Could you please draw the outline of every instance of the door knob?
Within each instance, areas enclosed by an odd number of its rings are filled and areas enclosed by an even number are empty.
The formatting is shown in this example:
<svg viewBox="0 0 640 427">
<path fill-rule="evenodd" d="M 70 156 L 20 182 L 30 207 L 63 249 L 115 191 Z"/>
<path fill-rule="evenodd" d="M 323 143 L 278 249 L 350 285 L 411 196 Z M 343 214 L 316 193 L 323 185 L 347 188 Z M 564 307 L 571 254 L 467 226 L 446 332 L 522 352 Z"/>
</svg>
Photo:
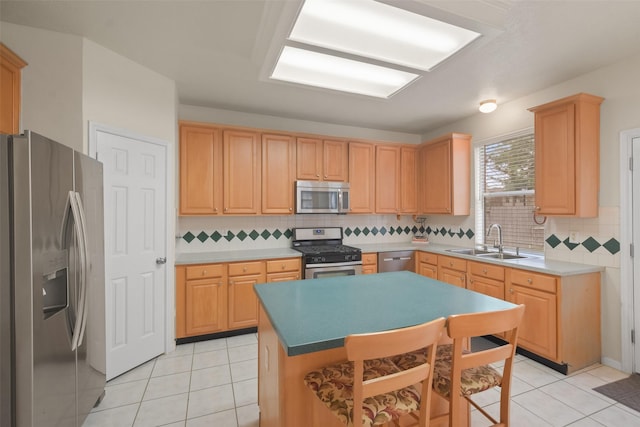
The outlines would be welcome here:
<svg viewBox="0 0 640 427">
<path fill-rule="evenodd" d="M 160 257 L 156 258 L 156 264 L 165 264 L 166 262 L 166 257 Z"/>
</svg>

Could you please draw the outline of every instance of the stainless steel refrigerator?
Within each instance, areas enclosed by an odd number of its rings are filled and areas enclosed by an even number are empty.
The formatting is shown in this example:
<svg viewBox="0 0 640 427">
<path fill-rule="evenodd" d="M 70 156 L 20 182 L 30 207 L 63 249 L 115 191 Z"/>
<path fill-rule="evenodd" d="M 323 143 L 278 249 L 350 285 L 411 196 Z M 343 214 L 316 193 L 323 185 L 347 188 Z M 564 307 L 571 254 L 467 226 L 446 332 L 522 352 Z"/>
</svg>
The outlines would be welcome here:
<svg viewBox="0 0 640 427">
<path fill-rule="evenodd" d="M 81 426 L 92 408 L 104 395 L 105 375 L 104 240 L 102 164 L 93 159 L 33 132 L 25 131 L 24 135 L 0 136 L 0 426 Z"/>
</svg>

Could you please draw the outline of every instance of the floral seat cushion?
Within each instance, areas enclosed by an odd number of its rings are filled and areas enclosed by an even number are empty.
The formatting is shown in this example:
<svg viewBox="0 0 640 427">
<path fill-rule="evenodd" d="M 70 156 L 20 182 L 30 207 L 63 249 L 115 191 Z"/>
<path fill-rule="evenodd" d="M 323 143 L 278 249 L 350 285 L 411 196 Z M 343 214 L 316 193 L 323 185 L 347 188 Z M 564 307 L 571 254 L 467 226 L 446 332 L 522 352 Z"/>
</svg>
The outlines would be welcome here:
<svg viewBox="0 0 640 427">
<path fill-rule="evenodd" d="M 353 425 L 366 427 L 384 424 L 402 415 L 419 409 L 420 395 L 414 386 L 364 399 L 362 423 L 353 423 L 353 385 L 354 365 L 351 361 L 338 364 L 327 366 L 308 373 L 304 379 L 305 385 L 310 388 L 323 403 L 344 423 L 349 426 Z M 368 380 L 401 371 L 391 360 L 386 358 L 364 361 L 364 379 Z"/>
<path fill-rule="evenodd" d="M 468 396 L 501 385 L 502 381 L 502 377 L 500 373 L 488 365 L 471 368 L 462 371 L 461 386 L 461 395 Z M 451 368 L 453 345 L 438 345 L 434 369 L 433 384 L 433 389 L 439 394 L 445 397 L 450 396 L 451 380 Z M 426 350 L 423 349 L 396 356 L 392 360 L 400 369 L 405 370 L 426 362 Z"/>
</svg>

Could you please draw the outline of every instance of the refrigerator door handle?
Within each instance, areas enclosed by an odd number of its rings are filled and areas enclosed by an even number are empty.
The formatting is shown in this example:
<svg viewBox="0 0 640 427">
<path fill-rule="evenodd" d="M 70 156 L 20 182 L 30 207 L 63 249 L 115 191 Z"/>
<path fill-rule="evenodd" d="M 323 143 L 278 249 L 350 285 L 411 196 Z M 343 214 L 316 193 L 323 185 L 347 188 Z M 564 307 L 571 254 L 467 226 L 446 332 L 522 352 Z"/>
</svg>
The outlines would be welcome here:
<svg viewBox="0 0 640 427">
<path fill-rule="evenodd" d="M 73 222 L 77 245 L 80 270 L 79 291 L 79 301 L 77 305 L 77 312 L 72 330 L 71 349 L 75 351 L 82 342 L 81 333 L 84 331 L 82 325 L 85 317 L 86 295 L 87 255 L 86 227 L 84 225 L 84 213 L 82 209 L 82 204 L 78 193 L 73 191 L 69 191 L 67 200 L 67 204 L 63 218 L 63 223 L 61 233 L 61 241 L 66 245 L 66 237 L 69 223 Z"/>
<path fill-rule="evenodd" d="M 78 209 L 79 217 L 81 225 L 82 233 L 81 237 L 84 250 L 84 255 L 82 256 L 81 269 L 81 316 L 80 331 L 78 335 L 78 339 L 77 346 L 82 345 L 85 334 L 86 321 L 87 317 L 88 293 L 88 275 L 90 263 L 90 256 L 88 242 L 87 225 L 85 210 L 81 198 L 80 193 L 76 192 L 75 193 Z"/>
</svg>

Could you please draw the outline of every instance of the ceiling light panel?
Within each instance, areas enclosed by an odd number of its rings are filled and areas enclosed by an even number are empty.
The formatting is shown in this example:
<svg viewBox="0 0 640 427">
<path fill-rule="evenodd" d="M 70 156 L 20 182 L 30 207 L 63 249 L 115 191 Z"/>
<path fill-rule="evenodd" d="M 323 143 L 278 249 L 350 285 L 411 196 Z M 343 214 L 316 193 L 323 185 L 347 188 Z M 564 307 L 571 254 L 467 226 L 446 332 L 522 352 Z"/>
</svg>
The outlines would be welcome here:
<svg viewBox="0 0 640 427">
<path fill-rule="evenodd" d="M 286 45 L 282 51 L 271 77 L 275 79 L 336 90 L 383 98 L 387 98 L 420 76 L 415 74 L 325 54 L 292 47 Z"/>
<path fill-rule="evenodd" d="M 306 0 L 288 39 L 304 43 L 423 70 L 429 70 L 480 36 L 477 32 L 472 31 L 389 5 L 371 0 L 348 1 L 340 0 Z"/>
</svg>

